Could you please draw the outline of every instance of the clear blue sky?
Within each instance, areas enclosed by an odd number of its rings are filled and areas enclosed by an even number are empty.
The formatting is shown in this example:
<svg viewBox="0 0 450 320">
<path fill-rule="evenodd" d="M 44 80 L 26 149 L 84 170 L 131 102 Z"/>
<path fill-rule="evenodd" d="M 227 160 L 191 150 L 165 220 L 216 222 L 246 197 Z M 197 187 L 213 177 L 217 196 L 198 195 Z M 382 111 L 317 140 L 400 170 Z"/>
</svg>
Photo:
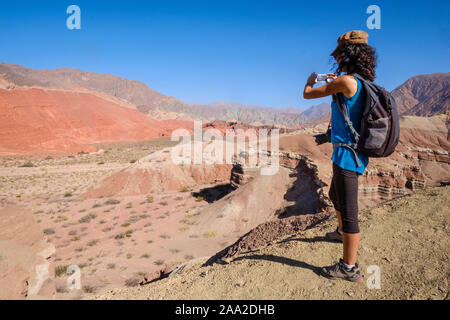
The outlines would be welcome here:
<svg viewBox="0 0 450 320">
<path fill-rule="evenodd" d="M 371 45 L 376 46 L 379 56 L 378 83 L 392 90 L 413 75 L 449 71 L 450 0 L 404 1 L 266 1 L 262 0 L 156 1 L 86 1 L 82 0 L 34 1 L 1 1 L 0 3 L 0 61 L 19 64 L 27 67 L 52 69 L 61 67 L 78 68 L 83 70 L 113 74 L 142 81 L 157 91 L 190 103 L 205 103 L 220 100 L 277 107 L 295 106 L 303 109 L 320 101 L 304 101 L 300 94 L 307 76 L 313 71 L 324 73 L 330 70 L 329 54 L 334 49 L 338 35 L 351 29 L 361 29 L 369 32 Z M 81 7 L 82 29 L 70 31 L 66 27 L 66 9 L 72 3 Z M 366 7 L 376 3 L 381 9 L 381 30 L 366 30 Z"/>
</svg>

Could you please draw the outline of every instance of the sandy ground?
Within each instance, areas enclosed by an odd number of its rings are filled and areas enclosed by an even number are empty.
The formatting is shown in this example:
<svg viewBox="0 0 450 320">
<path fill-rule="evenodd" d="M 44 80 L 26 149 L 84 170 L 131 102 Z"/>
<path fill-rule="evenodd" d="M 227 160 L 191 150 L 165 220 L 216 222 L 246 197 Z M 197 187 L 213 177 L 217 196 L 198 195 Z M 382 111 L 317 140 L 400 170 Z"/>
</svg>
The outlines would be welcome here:
<svg viewBox="0 0 450 320">
<path fill-rule="evenodd" d="M 206 201 L 190 194 L 211 185 L 188 186 L 184 189 L 169 192 L 120 197 L 86 198 L 79 196 L 93 188 L 103 179 L 120 170 L 129 167 L 135 160 L 173 144 L 166 139 L 135 143 L 119 143 L 97 145 L 103 151 L 89 154 L 7 157 L 1 159 L 0 176 L 0 208 L 10 205 L 24 205 L 29 209 L 29 213 L 39 225 L 41 232 L 57 249 L 52 258 L 55 266 L 57 298 L 79 298 L 81 293 L 94 292 L 99 288 L 134 285 L 143 278 L 144 274 L 153 272 L 161 268 L 215 252 L 234 241 L 223 237 L 211 239 L 202 234 L 190 235 L 189 241 L 174 243 L 174 236 L 186 233 L 195 223 L 197 211 L 207 205 Z M 81 268 L 82 290 L 75 293 L 67 291 L 65 268 L 74 264 Z"/>
<path fill-rule="evenodd" d="M 359 283 L 328 280 L 318 275 L 319 268 L 337 261 L 341 255 L 341 244 L 327 242 L 323 237 L 324 233 L 335 228 L 336 219 L 332 218 L 326 222 L 315 227 L 275 241 L 260 249 L 242 254 L 226 265 L 215 264 L 211 266 L 202 267 L 203 260 L 194 262 L 170 277 L 144 286 L 125 289 L 106 290 L 95 295 L 86 295 L 85 299 L 448 299 L 449 281 L 450 213 L 450 186 L 421 190 L 410 196 L 406 196 L 389 201 L 374 208 L 365 210 L 360 213 L 360 226 L 362 234 L 358 261 L 365 280 Z M 380 272 L 380 289 L 370 288 L 368 284 L 376 285 L 374 278 L 376 273 L 370 270 L 370 266 L 376 266 Z"/>
</svg>

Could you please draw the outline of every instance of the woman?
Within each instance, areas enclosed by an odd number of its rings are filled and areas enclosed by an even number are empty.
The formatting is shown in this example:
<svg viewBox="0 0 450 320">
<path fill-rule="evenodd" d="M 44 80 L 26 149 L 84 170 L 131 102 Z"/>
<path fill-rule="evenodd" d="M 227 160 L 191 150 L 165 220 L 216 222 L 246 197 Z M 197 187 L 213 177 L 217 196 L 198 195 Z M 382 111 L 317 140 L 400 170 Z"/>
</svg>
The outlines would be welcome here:
<svg viewBox="0 0 450 320">
<path fill-rule="evenodd" d="M 334 206 L 338 220 L 338 226 L 336 231 L 327 233 L 326 237 L 330 240 L 343 242 L 343 258 L 337 263 L 329 267 L 324 267 L 321 271 L 322 275 L 332 279 L 342 279 L 357 282 L 363 279 L 356 261 L 360 236 L 358 222 L 358 177 L 363 174 L 368 164 L 368 158 L 360 153 L 355 153 L 349 148 L 340 146 L 334 148 L 332 157 L 333 165 L 333 176 L 330 188 L 329 194 Z M 331 73 L 327 76 L 334 81 L 314 89 L 316 74 L 311 74 L 307 81 L 303 95 L 305 99 L 313 99 L 342 93 L 349 116 L 354 128 L 359 128 L 366 94 L 363 89 L 361 81 L 350 74 L 356 73 L 370 82 L 375 80 L 376 54 L 374 48 L 368 45 L 368 34 L 363 31 L 350 31 L 339 37 L 337 47 L 331 55 L 337 63 L 336 75 Z M 331 106 L 331 143 L 353 144 L 354 140 L 348 127 L 334 100 Z M 342 72 L 346 74 L 340 76 Z"/>
</svg>

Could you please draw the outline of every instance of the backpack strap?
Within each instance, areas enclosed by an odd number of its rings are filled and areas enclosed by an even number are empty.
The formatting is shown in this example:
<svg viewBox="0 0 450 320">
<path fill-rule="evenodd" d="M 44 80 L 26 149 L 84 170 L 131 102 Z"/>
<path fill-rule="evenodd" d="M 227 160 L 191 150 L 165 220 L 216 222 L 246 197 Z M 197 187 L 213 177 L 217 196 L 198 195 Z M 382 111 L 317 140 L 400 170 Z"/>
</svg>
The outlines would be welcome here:
<svg viewBox="0 0 450 320">
<path fill-rule="evenodd" d="M 338 108 L 343 116 L 346 123 L 355 141 L 355 144 L 359 144 L 358 143 L 360 137 L 359 133 L 355 130 L 351 121 L 349 118 L 348 111 L 346 105 L 344 101 L 343 95 L 342 93 L 338 93 L 334 95 L 333 94 L 333 99 L 336 103 L 338 107 Z"/>
<path fill-rule="evenodd" d="M 361 163 L 357 155 L 356 150 L 356 144 L 352 144 L 338 143 L 334 143 L 333 146 L 333 148 L 338 147 L 345 147 L 351 150 L 354 155 L 356 163 L 357 163 L 357 167 L 361 167 L 362 164 Z"/>
<path fill-rule="evenodd" d="M 354 139 L 355 143 L 351 144 L 339 143 L 335 143 L 333 144 L 333 148 L 338 147 L 345 147 L 351 150 L 355 158 L 358 168 L 362 165 L 357 155 L 356 150 L 358 142 L 360 137 L 359 133 L 355 130 L 351 121 L 349 118 L 348 111 L 346 105 L 344 101 L 344 97 L 342 93 L 338 93 L 334 95 L 333 96 L 333 101 L 335 101 L 337 105 L 339 110 L 343 116 L 346 123 Z"/>
<path fill-rule="evenodd" d="M 374 83 L 374 82 L 367 80 L 358 74 L 356 73 L 352 73 L 351 75 L 361 81 L 366 90 L 365 90 L 368 96 L 372 101 L 374 102 L 369 104 L 374 105 L 375 105 L 379 103 L 379 97 L 376 93 L 381 91 L 383 89 L 382 88 Z M 372 110 L 368 109 L 364 111 L 363 117 L 364 117 Z"/>
</svg>

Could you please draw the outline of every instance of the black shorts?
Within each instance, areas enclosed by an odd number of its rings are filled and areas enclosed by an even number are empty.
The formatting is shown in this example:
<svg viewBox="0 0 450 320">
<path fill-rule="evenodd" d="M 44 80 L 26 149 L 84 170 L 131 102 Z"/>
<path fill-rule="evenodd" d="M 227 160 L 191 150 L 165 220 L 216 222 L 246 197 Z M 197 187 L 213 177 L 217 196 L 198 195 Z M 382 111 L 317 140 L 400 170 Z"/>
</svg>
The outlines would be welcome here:
<svg viewBox="0 0 450 320">
<path fill-rule="evenodd" d="M 341 213 L 343 226 L 343 232 L 351 234 L 359 233 L 358 216 L 358 181 L 359 173 L 341 168 L 333 162 L 333 175 L 329 192 L 329 196 L 333 204 L 335 209 Z"/>
</svg>

